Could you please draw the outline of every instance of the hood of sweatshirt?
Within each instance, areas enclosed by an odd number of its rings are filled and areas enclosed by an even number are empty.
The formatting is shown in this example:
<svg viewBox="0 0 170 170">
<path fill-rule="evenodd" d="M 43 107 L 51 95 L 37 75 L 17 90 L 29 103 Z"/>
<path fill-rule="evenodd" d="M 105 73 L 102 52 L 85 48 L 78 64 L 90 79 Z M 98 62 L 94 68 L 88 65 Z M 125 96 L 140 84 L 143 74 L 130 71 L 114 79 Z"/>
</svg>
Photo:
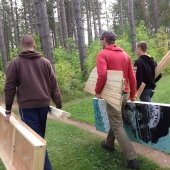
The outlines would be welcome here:
<svg viewBox="0 0 170 170">
<path fill-rule="evenodd" d="M 153 60 L 155 59 L 147 55 L 141 55 L 140 58 L 141 58 L 150 65 L 152 69 L 155 69 L 156 67 L 156 62 Z"/>
<path fill-rule="evenodd" d="M 42 57 L 42 56 L 39 52 L 33 51 L 24 51 L 20 53 L 19 56 L 20 57 L 21 57 L 28 59 L 34 59 Z"/>
<path fill-rule="evenodd" d="M 106 50 L 117 51 L 124 51 L 122 49 L 114 44 L 112 44 L 105 47 Z"/>
</svg>

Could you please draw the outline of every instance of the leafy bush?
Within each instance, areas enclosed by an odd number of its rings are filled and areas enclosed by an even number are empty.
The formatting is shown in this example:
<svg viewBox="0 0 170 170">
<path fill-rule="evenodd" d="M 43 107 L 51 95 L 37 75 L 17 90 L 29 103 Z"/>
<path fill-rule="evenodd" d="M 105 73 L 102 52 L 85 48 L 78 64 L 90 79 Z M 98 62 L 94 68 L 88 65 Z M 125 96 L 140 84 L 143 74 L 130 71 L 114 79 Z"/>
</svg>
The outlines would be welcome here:
<svg viewBox="0 0 170 170">
<path fill-rule="evenodd" d="M 58 82 L 62 95 L 63 101 L 67 101 L 72 99 L 75 98 L 80 97 L 84 95 L 82 91 L 83 91 L 83 81 L 80 70 L 80 66 L 78 52 L 76 51 L 68 51 L 60 47 L 55 49 L 54 50 L 54 55 L 56 63 L 55 66 L 56 73 Z"/>
</svg>

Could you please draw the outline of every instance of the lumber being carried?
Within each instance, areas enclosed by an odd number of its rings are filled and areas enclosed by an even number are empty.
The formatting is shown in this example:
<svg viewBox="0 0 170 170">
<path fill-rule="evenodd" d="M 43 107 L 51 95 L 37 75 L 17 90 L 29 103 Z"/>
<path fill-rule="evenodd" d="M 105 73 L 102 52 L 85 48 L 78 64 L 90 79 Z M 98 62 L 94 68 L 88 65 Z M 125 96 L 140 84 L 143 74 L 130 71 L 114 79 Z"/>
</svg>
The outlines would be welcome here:
<svg viewBox="0 0 170 170">
<path fill-rule="evenodd" d="M 69 118 L 70 117 L 70 113 L 67 112 L 60 109 L 58 109 L 52 106 L 50 106 L 50 115 L 54 117 L 55 118 Z"/>
<path fill-rule="evenodd" d="M 133 141 L 155 149 L 157 149 L 165 152 L 170 153 L 170 113 L 170 104 L 153 103 L 147 102 L 133 101 L 128 101 L 122 113 L 123 120 L 124 124 L 124 128 L 129 138 Z M 107 114 L 105 101 L 101 99 L 97 99 L 95 98 L 93 99 L 94 107 L 95 118 L 96 126 L 96 130 L 108 133 L 110 127 Z"/>
<path fill-rule="evenodd" d="M 121 71 L 107 70 L 107 80 L 103 89 L 102 94 L 101 92 L 101 97 L 104 99 L 117 110 L 121 110 L 122 99 L 122 95 L 124 87 L 124 83 L 123 72 Z M 89 93 L 95 95 L 95 88 L 98 76 L 97 72 L 97 68 L 95 67 L 92 71 L 85 85 L 85 86 L 84 90 Z"/>
<path fill-rule="evenodd" d="M 1 105 L 0 107 L 0 157 L 7 170 L 43 170 L 44 168 L 44 164 L 46 148 L 46 141 L 42 138 L 23 122 L 19 119 L 16 115 L 12 114 L 8 123 L 5 119 L 5 110 Z"/>
</svg>

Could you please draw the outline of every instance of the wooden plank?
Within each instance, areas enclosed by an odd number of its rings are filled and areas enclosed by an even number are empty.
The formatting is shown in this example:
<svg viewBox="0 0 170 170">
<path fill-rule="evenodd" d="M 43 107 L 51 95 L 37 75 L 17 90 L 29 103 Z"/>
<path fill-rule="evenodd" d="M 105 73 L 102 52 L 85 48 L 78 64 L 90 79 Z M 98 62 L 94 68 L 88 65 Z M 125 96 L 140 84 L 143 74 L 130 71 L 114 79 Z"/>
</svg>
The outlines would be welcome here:
<svg viewBox="0 0 170 170">
<path fill-rule="evenodd" d="M 70 117 L 70 113 L 67 112 L 60 109 L 58 109 L 52 106 L 50 106 L 51 111 L 50 112 L 51 115 L 57 118 L 66 118 Z"/>
<path fill-rule="evenodd" d="M 170 64 L 170 51 L 168 51 L 168 52 L 159 63 L 156 68 L 155 71 L 155 78 Z"/>
<path fill-rule="evenodd" d="M 111 104 L 114 107 L 119 110 L 121 109 L 122 98 L 122 94 L 124 86 L 123 72 L 122 71 L 118 71 L 108 70 L 107 73 L 107 80 L 103 89 L 102 94 L 101 92 L 101 97 Z M 97 80 L 98 75 L 97 74 L 97 70 L 95 67 L 92 71 L 92 72 L 89 77 L 89 78 L 86 83 L 85 86 L 84 90 L 87 92 L 92 94 L 95 95 L 95 88 Z"/>
<path fill-rule="evenodd" d="M 137 91 L 135 95 L 136 99 L 139 98 L 143 91 L 146 85 L 146 84 L 142 82 L 142 83 Z"/>
<path fill-rule="evenodd" d="M 46 141 L 42 138 L 30 128 L 15 115 L 13 113 L 11 116 L 9 122 L 5 121 L 5 110 L 1 105 L 0 107 L 0 155 L 1 159 L 5 166 L 7 170 L 43 170 L 45 157 L 46 147 Z M 34 151 L 38 151 L 37 155 Z"/>
</svg>

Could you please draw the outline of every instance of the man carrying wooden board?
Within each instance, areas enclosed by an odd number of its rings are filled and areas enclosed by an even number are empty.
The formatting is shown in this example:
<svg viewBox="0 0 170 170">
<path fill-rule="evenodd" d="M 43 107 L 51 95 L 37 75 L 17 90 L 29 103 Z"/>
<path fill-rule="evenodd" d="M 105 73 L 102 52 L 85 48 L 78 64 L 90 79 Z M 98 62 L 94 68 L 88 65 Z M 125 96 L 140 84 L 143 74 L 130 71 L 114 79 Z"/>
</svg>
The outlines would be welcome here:
<svg viewBox="0 0 170 170">
<path fill-rule="evenodd" d="M 19 106 L 19 110 L 20 114 L 22 120 L 37 133 L 44 138 L 45 134 L 47 116 L 49 109 L 50 101 L 51 97 L 57 108 L 62 108 L 61 102 L 60 93 L 55 76 L 54 72 L 50 63 L 47 59 L 46 59 L 39 53 L 35 51 L 35 41 L 31 35 L 24 35 L 21 40 L 22 52 L 18 56 L 11 61 L 8 67 L 6 76 L 5 91 L 6 115 L 6 119 L 9 120 L 11 114 L 11 110 L 16 92 L 17 94 L 17 98 Z M 52 170 L 51 162 L 49 161 L 47 152 L 46 151 L 44 170 Z"/>
<path fill-rule="evenodd" d="M 142 41 L 137 44 L 136 53 L 138 55 L 138 59 L 135 61 L 134 65 L 136 68 L 136 75 L 137 85 L 137 89 L 139 89 L 143 81 L 145 84 L 145 86 L 139 98 L 140 98 L 141 101 L 150 102 L 151 102 L 151 97 L 153 96 L 155 87 L 156 87 L 156 83 L 161 77 L 161 73 L 155 80 L 155 69 L 157 65 L 157 64 L 152 57 L 147 54 L 147 43 L 143 41 Z"/>
<path fill-rule="evenodd" d="M 133 66 L 130 59 L 126 53 L 119 47 L 115 44 L 116 37 L 114 33 L 113 32 L 105 31 L 101 36 L 100 41 L 101 39 L 101 43 L 103 46 L 103 50 L 100 51 L 97 56 L 96 61 L 98 76 L 98 77 L 95 90 L 97 98 L 101 98 L 101 93 L 103 89 L 106 82 L 107 76 L 107 70 L 114 70 L 123 71 L 123 75 L 125 80 L 125 87 L 123 93 L 123 98 L 122 107 L 124 107 L 127 100 L 128 93 L 130 90 L 130 94 L 129 99 L 134 101 L 135 97 L 136 87 L 136 81 L 133 69 Z M 137 160 L 137 156 L 135 151 L 127 136 L 123 127 L 123 123 L 122 116 L 121 112 L 116 109 L 107 103 L 107 108 L 108 116 L 111 128 L 110 129 L 106 140 L 101 142 L 101 146 L 105 149 L 109 150 L 110 151 L 114 151 L 114 144 L 115 138 L 116 138 L 127 159 L 127 163 L 128 168 L 134 169 L 138 169 L 139 165 Z M 129 90 L 129 86 L 130 84 L 130 88 Z"/>
</svg>

